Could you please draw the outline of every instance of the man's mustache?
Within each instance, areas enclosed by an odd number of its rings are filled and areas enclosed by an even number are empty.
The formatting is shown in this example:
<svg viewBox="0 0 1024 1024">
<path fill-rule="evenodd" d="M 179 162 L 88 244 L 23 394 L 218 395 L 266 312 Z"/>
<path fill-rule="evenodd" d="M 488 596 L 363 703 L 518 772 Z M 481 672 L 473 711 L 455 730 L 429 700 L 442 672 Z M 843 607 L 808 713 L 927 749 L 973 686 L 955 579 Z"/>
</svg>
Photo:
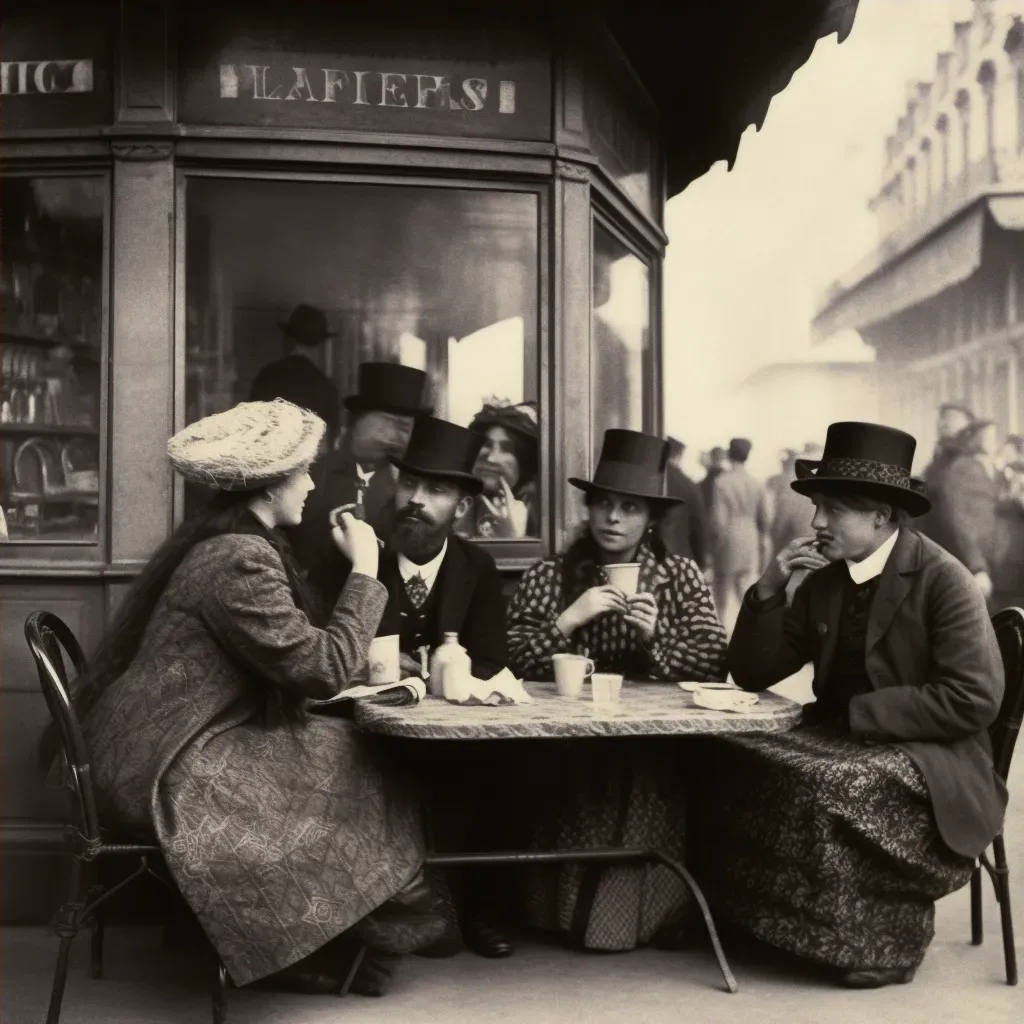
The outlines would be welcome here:
<svg viewBox="0 0 1024 1024">
<path fill-rule="evenodd" d="M 418 521 L 429 525 L 433 525 L 433 521 L 424 514 L 414 508 L 408 506 L 398 512 L 398 519 L 409 519 Z"/>
</svg>

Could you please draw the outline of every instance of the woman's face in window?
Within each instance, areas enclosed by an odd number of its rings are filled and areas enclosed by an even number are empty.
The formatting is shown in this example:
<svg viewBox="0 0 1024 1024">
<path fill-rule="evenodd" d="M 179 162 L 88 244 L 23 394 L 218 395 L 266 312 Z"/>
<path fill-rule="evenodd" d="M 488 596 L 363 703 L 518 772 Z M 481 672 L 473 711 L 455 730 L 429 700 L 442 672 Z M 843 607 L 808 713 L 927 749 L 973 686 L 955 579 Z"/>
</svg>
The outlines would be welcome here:
<svg viewBox="0 0 1024 1024">
<path fill-rule="evenodd" d="M 589 523 L 592 536 L 603 552 L 628 559 L 632 557 L 651 521 L 650 503 L 641 498 L 609 492 L 599 492 L 592 497 L 589 503 Z"/>
<path fill-rule="evenodd" d="M 483 482 L 485 494 L 496 495 L 501 493 L 501 479 L 505 479 L 514 492 L 521 476 L 521 469 L 514 439 L 506 429 L 498 426 L 492 426 L 487 431 L 484 444 L 477 458 L 473 474 Z"/>
</svg>

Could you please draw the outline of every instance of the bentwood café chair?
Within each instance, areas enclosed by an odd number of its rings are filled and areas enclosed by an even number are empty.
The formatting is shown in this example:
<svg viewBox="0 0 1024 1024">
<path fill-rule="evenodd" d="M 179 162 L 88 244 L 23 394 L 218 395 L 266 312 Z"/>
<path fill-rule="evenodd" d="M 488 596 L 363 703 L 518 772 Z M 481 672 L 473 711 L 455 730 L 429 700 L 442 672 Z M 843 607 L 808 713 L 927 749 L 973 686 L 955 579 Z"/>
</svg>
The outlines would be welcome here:
<svg viewBox="0 0 1024 1024">
<path fill-rule="evenodd" d="M 70 698 L 64 656 L 70 660 L 77 676 L 86 669 L 85 657 L 71 629 L 57 616 L 48 612 L 33 612 L 25 622 L 25 635 L 37 668 L 43 694 L 60 734 L 63 779 L 71 793 L 72 823 L 64 831 L 71 858 L 70 882 L 67 901 L 61 906 L 51 924 L 60 944 L 46 1024 L 58 1024 L 67 976 L 71 944 L 82 927 L 91 925 L 91 974 L 94 979 L 102 976 L 103 920 L 105 905 L 115 894 L 147 875 L 173 888 L 155 835 L 117 835 L 102 826 L 98 816 L 89 753 Z M 224 1024 L 226 1017 L 227 970 L 210 947 L 213 969 L 212 1013 L 214 1024 Z M 99 864 L 112 858 L 135 861 L 135 870 L 109 887 L 100 882 Z"/>
<path fill-rule="evenodd" d="M 999 715 L 990 730 L 995 770 L 1004 783 L 1008 776 L 1014 748 L 1024 717 L 1024 609 L 1012 607 L 997 612 L 992 619 L 1005 670 L 1005 692 Z M 971 881 L 971 915 L 972 943 L 979 946 L 983 940 L 982 867 L 991 879 L 1000 910 L 1007 985 L 1017 985 L 1018 976 L 1012 917 L 1009 874 L 1004 837 L 1001 832 L 992 843 L 993 862 L 985 851 L 975 866 Z"/>
</svg>

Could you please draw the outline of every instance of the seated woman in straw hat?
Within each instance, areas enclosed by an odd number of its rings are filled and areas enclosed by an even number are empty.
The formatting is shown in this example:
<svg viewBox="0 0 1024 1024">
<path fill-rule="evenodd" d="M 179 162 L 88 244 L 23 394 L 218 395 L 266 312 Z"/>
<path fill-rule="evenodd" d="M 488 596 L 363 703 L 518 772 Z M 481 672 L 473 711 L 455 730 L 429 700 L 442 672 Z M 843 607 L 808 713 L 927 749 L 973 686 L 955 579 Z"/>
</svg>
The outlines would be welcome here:
<svg viewBox="0 0 1024 1024">
<path fill-rule="evenodd" d="M 169 441 L 169 457 L 179 473 L 218 490 L 210 505 L 184 522 L 155 554 L 134 585 L 74 698 L 92 751 L 97 788 L 108 816 L 124 825 L 154 829 L 175 882 L 239 987 L 263 979 L 272 986 L 317 993 L 338 988 L 348 944 L 333 941 L 344 934 L 386 958 L 430 944 L 444 932 L 444 920 L 425 911 L 431 901 L 418 881 L 424 848 L 415 802 L 372 743 L 344 719 L 309 715 L 308 700 L 328 698 L 347 686 L 365 659 L 387 601 L 387 590 L 377 581 L 378 543 L 371 527 L 345 514 L 332 539 L 354 566 L 323 630 L 306 618 L 304 591 L 279 528 L 299 523 L 312 482 L 307 471 L 326 428 L 318 417 L 285 401 L 245 403 L 188 427 Z M 380 992 L 379 963 L 372 958 L 356 990 Z"/>
<path fill-rule="evenodd" d="M 622 674 L 628 679 L 721 681 L 725 675 L 726 638 L 703 577 L 694 561 L 666 553 L 658 528 L 660 517 L 678 499 L 666 497 L 664 480 L 669 447 L 663 439 L 628 430 L 608 430 L 593 481 L 569 479 L 585 492 L 589 516 L 584 533 L 564 553 L 542 560 L 525 573 L 512 600 L 508 618 L 509 665 L 517 675 L 530 679 L 552 679 L 554 655 L 580 653 L 592 659 L 598 672 Z M 534 762 L 532 768 L 542 780 L 546 805 L 539 813 L 538 841 L 546 848 L 619 845 L 656 846 L 681 859 L 684 833 L 682 783 L 673 743 L 667 749 L 647 738 L 640 743 L 603 741 L 593 754 L 576 746 L 565 752 L 573 761 L 564 765 Z M 565 931 L 590 949 L 625 950 L 650 941 L 664 942 L 687 905 L 687 891 L 666 868 L 596 866 L 530 870 L 527 904 L 531 925 Z M 606 565 L 639 562 L 638 593 L 629 596 L 611 584 Z"/>
<path fill-rule="evenodd" d="M 786 734 L 709 740 L 699 791 L 705 806 L 693 833 L 702 840 L 697 870 L 717 911 L 765 942 L 827 967 L 846 986 L 864 988 L 911 981 L 934 933 L 934 901 L 968 883 L 974 861 L 1002 827 L 1006 790 L 994 772 L 988 730 L 998 714 L 1004 686 L 1001 658 L 983 596 L 967 568 L 937 545 L 909 528 L 909 520 L 928 511 L 930 503 L 910 474 L 916 441 L 906 433 L 873 423 L 832 423 L 820 461 L 798 460 L 794 490 L 812 499 L 814 536 L 796 539 L 780 551 L 745 598 L 729 649 L 729 667 L 737 684 L 749 690 L 764 690 L 813 663 L 815 702 L 805 708 L 805 724 Z M 787 608 L 785 588 L 794 575 L 805 575 Z"/>
</svg>

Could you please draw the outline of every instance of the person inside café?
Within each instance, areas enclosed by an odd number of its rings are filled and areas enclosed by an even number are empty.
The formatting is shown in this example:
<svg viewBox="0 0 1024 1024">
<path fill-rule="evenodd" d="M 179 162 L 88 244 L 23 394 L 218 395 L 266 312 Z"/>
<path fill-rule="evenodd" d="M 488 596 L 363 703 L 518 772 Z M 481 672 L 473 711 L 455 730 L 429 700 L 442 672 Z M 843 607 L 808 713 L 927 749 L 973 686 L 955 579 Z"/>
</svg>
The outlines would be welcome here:
<svg viewBox="0 0 1024 1024">
<path fill-rule="evenodd" d="M 294 308 L 287 321 L 278 324 L 284 336 L 286 351 L 285 356 L 262 367 L 254 379 L 249 394 L 249 401 L 270 401 L 279 397 L 311 411 L 324 420 L 326 427 L 323 444 L 325 450 L 331 450 L 337 438 L 340 424 L 340 397 L 337 384 L 326 376 L 311 356 L 336 334 L 328 330 L 327 320 L 323 310 L 302 303 Z"/>
<path fill-rule="evenodd" d="M 729 668 L 736 683 L 750 691 L 765 690 L 812 662 L 814 702 L 804 708 L 804 724 L 789 733 L 710 740 L 703 761 L 700 809 L 691 831 L 701 839 L 694 869 L 717 913 L 768 945 L 821 965 L 846 987 L 869 988 L 911 981 L 934 934 L 934 901 L 968 884 L 975 860 L 1002 827 L 1007 791 L 994 772 L 988 730 L 998 714 L 1005 685 L 1001 658 L 984 599 L 966 566 L 910 527 L 913 519 L 927 512 L 930 502 L 910 473 L 917 441 L 907 433 L 877 424 L 844 421 L 829 426 L 821 460 L 799 460 L 793 488 L 813 504 L 812 536 L 796 539 L 779 552 L 746 595 L 729 648 Z M 785 589 L 793 576 L 804 577 L 787 608 Z"/>
<path fill-rule="evenodd" d="M 241 404 L 188 426 L 168 442 L 169 461 L 180 474 L 217 490 L 209 505 L 188 517 L 141 571 L 73 698 L 92 754 L 91 765 L 103 815 L 122 826 L 155 832 L 172 877 L 238 987 L 252 984 L 308 993 L 336 992 L 359 945 L 369 948 L 352 990 L 379 995 L 376 955 L 391 958 L 435 943 L 446 928 L 422 879 L 424 845 L 416 790 L 351 721 L 309 714 L 310 701 L 331 697 L 350 684 L 364 663 L 389 597 L 378 579 L 378 543 L 371 526 L 345 514 L 331 530 L 331 541 L 351 567 L 327 623 L 319 629 L 306 616 L 307 596 L 282 529 L 298 523 L 313 485 L 308 471 L 326 428 L 320 417 L 283 400 Z M 55 753 L 53 734 L 43 739 L 43 759 Z"/>
<path fill-rule="evenodd" d="M 569 483 L 583 491 L 589 516 L 580 536 L 565 551 L 537 563 L 525 573 L 511 602 L 508 618 L 509 667 L 520 678 L 552 680 L 557 654 L 583 654 L 593 661 L 598 672 L 622 674 L 628 679 L 719 681 L 725 678 L 726 637 L 702 574 L 694 561 L 667 553 L 659 531 L 661 516 L 679 499 L 666 496 L 667 443 L 660 438 L 629 430 L 613 429 L 605 432 L 601 455 L 592 480 L 570 478 Z M 598 751 L 576 747 L 564 753 L 571 763 L 540 761 L 531 766 L 539 801 L 533 831 L 533 843 L 544 849 L 620 845 L 657 847 L 682 860 L 685 808 L 675 749 L 647 740 L 640 744 L 603 740 Z M 571 865 L 529 869 L 524 897 L 525 916 L 532 926 L 563 932 L 589 949 L 622 950 L 653 941 L 662 946 L 677 943 L 690 910 L 687 889 L 664 867 Z M 637 593 L 629 594 L 611 584 L 607 566 L 622 563 L 639 564 Z"/>
<path fill-rule="evenodd" d="M 388 532 L 395 491 L 395 473 L 389 458 L 403 455 L 416 417 L 432 412 L 425 402 L 426 374 L 418 369 L 393 363 L 367 362 L 358 367 L 358 391 L 344 400 L 348 427 L 341 447 L 319 460 L 313 468 L 315 486 L 302 522 L 288 533 L 300 566 L 306 571 L 317 620 L 323 619 L 333 607 L 345 579 L 346 563 L 332 541 L 331 512 L 349 504 L 355 516 L 371 523 L 382 537 Z"/>
<path fill-rule="evenodd" d="M 469 425 L 469 429 L 484 436 L 484 442 L 473 471 L 483 484 L 483 491 L 475 496 L 471 510 L 456 523 L 456 532 L 464 538 L 505 538 L 539 537 L 537 476 L 538 462 L 538 428 L 536 402 L 514 404 L 495 401 L 486 404 Z"/>
<path fill-rule="evenodd" d="M 388 590 L 388 601 L 378 629 L 378 636 L 399 635 L 402 677 L 421 677 L 431 652 L 444 642 L 445 633 L 455 633 L 470 657 L 472 676 L 488 680 L 505 668 L 507 662 L 505 604 L 499 572 L 490 553 L 454 534 L 455 523 L 465 515 L 484 483 L 473 473 L 484 438 L 479 433 L 435 417 L 417 418 L 403 457 L 390 457 L 397 473 L 392 526 L 380 562 L 379 578 Z M 500 846 L 497 788 L 505 765 L 489 758 L 489 750 L 458 747 L 458 751 L 436 752 L 429 769 L 433 779 L 462 779 L 454 793 L 447 787 L 433 787 L 431 799 L 448 807 L 448 829 L 455 843 L 472 850 Z M 456 952 L 463 941 L 480 956 L 501 958 L 512 953 L 512 944 L 498 923 L 500 902 L 494 869 L 485 867 L 461 872 L 461 892 L 453 901 L 445 874 L 431 875 L 441 908 L 449 922 L 448 933 L 423 955 L 446 956 Z M 436 819 L 443 817 L 444 809 L 436 806 Z"/>
</svg>

